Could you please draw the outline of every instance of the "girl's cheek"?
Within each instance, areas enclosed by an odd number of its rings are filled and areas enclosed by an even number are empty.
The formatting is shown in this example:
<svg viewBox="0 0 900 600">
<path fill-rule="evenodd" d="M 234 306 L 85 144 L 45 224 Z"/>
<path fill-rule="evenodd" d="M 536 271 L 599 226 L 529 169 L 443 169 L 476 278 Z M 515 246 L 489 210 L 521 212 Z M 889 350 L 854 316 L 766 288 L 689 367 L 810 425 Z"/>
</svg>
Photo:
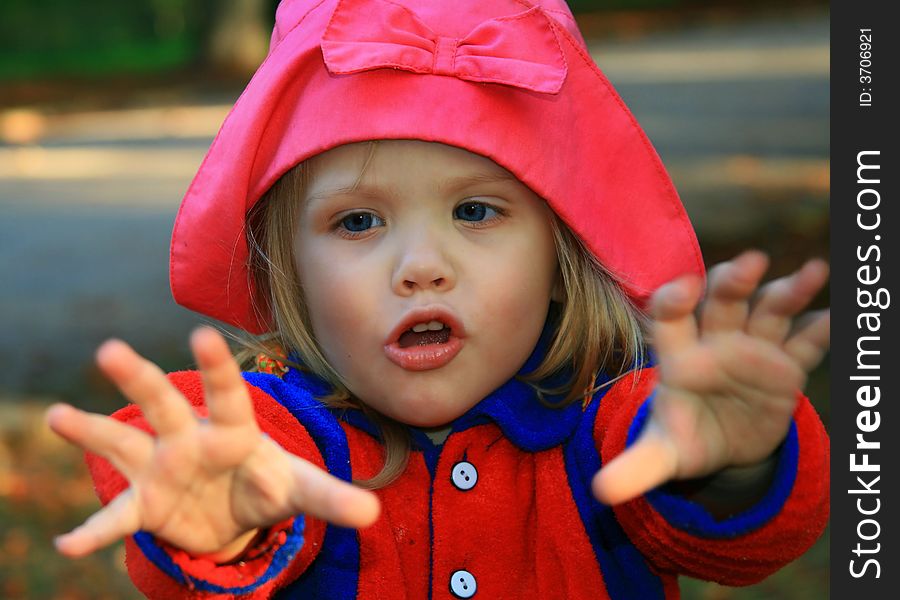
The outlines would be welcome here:
<svg viewBox="0 0 900 600">
<path fill-rule="evenodd" d="M 488 296 L 489 300 L 486 304 L 485 319 L 499 331 L 515 333 L 521 328 L 533 328 L 536 321 L 541 321 L 535 326 L 540 328 L 546 315 L 546 310 L 549 305 L 549 295 L 545 289 L 546 285 L 538 285 L 539 276 L 528 274 L 516 276 L 496 277 L 490 280 L 492 291 Z M 547 294 L 547 306 L 545 306 L 542 297 Z"/>
<path fill-rule="evenodd" d="M 311 306 L 311 317 L 314 322 L 321 322 L 331 330 L 332 334 L 341 332 L 353 324 L 354 316 L 348 301 L 348 293 L 339 286 L 326 280 L 320 284 L 315 304 Z"/>
<path fill-rule="evenodd" d="M 330 332 L 334 332 L 334 325 L 337 320 L 336 316 L 343 311 L 342 299 L 344 295 L 335 281 L 323 276 L 323 273 L 316 269 L 301 270 L 301 279 L 311 323 L 315 334 L 320 343 L 324 343 L 326 337 Z"/>
<path fill-rule="evenodd" d="M 324 336 L 332 340 L 340 340 L 344 343 L 352 343 L 373 328 L 373 319 L 377 313 L 369 291 L 371 283 L 351 275 L 350 277 L 322 277 L 319 283 L 315 305 L 310 306 L 312 323 L 321 323 L 323 331 L 316 332 L 320 339 Z"/>
</svg>

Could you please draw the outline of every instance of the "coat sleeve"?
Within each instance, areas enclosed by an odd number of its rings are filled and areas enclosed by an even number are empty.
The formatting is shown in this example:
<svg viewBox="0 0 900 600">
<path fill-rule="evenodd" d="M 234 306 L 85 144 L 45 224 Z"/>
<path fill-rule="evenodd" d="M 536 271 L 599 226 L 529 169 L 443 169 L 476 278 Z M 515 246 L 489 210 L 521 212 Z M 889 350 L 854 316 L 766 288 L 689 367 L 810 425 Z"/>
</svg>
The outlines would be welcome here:
<svg viewBox="0 0 900 600">
<path fill-rule="evenodd" d="M 298 577 L 313 561 L 321 547 L 325 529 L 324 522 L 304 515 L 300 515 L 270 527 L 244 555 L 244 559 L 234 564 L 218 565 L 207 559 L 197 559 L 143 531 L 126 540 L 126 563 L 130 577 L 140 591 L 150 598 L 230 598 L 237 596 L 252 598 L 266 598 Z M 270 395 L 248 383 L 248 388 L 259 425 L 262 431 L 287 450 L 324 469 L 324 463 L 321 453 L 305 428 Z M 105 505 L 128 487 L 127 481 L 107 460 L 88 453 L 86 459 L 99 499 Z M 199 416 L 207 416 L 200 373 L 191 371 L 169 374 L 169 379 L 187 398 Z M 130 405 L 112 414 L 114 418 L 153 434 L 152 430 L 136 405 Z"/>
<path fill-rule="evenodd" d="M 717 521 L 703 506 L 660 488 L 614 508 L 616 517 L 632 542 L 659 572 L 677 573 L 730 585 L 748 585 L 763 579 L 805 552 L 824 530 L 829 514 L 829 440 L 820 419 L 806 397 L 798 392 L 798 401 L 787 437 L 778 450 L 775 478 L 766 495 L 754 506 L 738 514 Z M 656 379 L 654 370 L 646 369 L 619 382 L 601 400 L 594 426 L 594 440 L 603 465 L 622 452 L 638 435 L 650 411 Z"/>
</svg>

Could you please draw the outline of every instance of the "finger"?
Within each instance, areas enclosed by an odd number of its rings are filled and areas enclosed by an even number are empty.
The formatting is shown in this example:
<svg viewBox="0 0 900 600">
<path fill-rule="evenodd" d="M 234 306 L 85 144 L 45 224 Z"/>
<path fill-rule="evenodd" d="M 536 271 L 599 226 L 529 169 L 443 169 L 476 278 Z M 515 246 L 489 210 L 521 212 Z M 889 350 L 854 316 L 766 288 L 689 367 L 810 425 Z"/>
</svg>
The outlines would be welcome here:
<svg viewBox="0 0 900 600">
<path fill-rule="evenodd" d="M 677 472 L 677 456 L 675 448 L 660 436 L 647 432 L 630 447 L 602 468 L 594 477 L 592 484 L 593 493 L 597 499 L 608 505 L 616 505 L 637 497 L 673 478 Z"/>
<path fill-rule="evenodd" d="M 224 425 L 256 425 L 254 414 L 248 391 L 239 368 L 222 336 L 212 328 L 204 327 L 194 331 L 191 337 L 191 346 L 201 371 L 210 421 L 215 424 Z"/>
<path fill-rule="evenodd" d="M 46 418 L 51 429 L 67 440 L 110 461 L 125 477 L 130 479 L 150 461 L 153 452 L 154 442 L 151 436 L 140 430 L 120 422 L 110 417 L 84 412 L 66 404 L 55 404 L 48 410 Z"/>
<path fill-rule="evenodd" d="M 661 357 L 674 353 L 683 347 L 696 341 L 698 333 L 693 311 L 702 292 L 702 285 L 700 279 L 695 277 L 683 277 L 664 285 L 655 292 L 651 300 L 650 311 L 653 318 L 652 331 L 653 343 Z"/>
<path fill-rule="evenodd" d="M 380 514 L 380 502 L 374 493 L 361 489 L 330 475 L 307 461 L 294 457 L 292 461 L 294 479 L 292 501 L 297 512 L 306 512 L 319 518 L 338 525 L 357 528 L 364 527 L 373 524 Z"/>
<path fill-rule="evenodd" d="M 111 379 L 124 395 L 139 406 L 147 420 L 159 436 L 170 435 L 194 426 L 197 422 L 194 413 L 187 402 L 156 365 L 137 354 L 130 346 L 119 340 L 109 340 L 98 349 L 96 359 L 102 371 Z"/>
<path fill-rule="evenodd" d="M 808 372 L 817 366 L 824 356 L 830 345 L 830 311 L 827 309 L 810 314 L 809 322 L 787 340 L 784 345 L 785 352 L 796 360 L 803 369 Z"/>
<path fill-rule="evenodd" d="M 730 261 L 716 265 L 710 271 L 707 297 L 701 309 L 700 325 L 702 333 L 736 330 L 743 330 L 748 312 L 748 300 L 756 289 L 769 264 L 769 258 L 762 252 L 751 250 L 741 254 Z"/>
<path fill-rule="evenodd" d="M 57 537 L 54 542 L 58 551 L 69 557 L 80 557 L 89 554 L 138 531 L 140 527 L 140 518 L 139 511 L 131 488 L 123 492 L 105 507 L 90 517 L 85 523 L 68 533 Z"/>
<path fill-rule="evenodd" d="M 784 341 L 791 327 L 791 319 L 808 305 L 827 281 L 829 269 L 825 261 L 818 259 L 806 262 L 801 269 L 789 276 L 777 279 L 764 286 L 750 314 L 747 324 L 747 332 L 754 336 L 763 338 L 778 344 Z"/>
</svg>

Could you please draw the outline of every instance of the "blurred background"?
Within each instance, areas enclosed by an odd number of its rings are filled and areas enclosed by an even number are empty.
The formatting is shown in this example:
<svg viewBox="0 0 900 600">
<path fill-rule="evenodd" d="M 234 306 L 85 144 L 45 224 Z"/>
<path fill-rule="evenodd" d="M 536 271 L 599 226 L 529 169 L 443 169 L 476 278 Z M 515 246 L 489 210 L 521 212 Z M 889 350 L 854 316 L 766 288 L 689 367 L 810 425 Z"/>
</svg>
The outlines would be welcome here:
<svg viewBox="0 0 900 600">
<path fill-rule="evenodd" d="M 204 319 L 174 305 L 168 292 L 167 255 L 170 230 L 179 201 L 227 111 L 266 52 L 276 0 L 36 0 L 4 0 L 0 5 L 0 365 L 0 513 L 0 598 L 137 598 L 122 565 L 122 545 L 80 561 L 61 560 L 52 550 L 51 537 L 73 526 L 98 507 L 80 455 L 53 437 L 42 424 L 42 413 L 51 401 L 64 400 L 91 410 L 110 412 L 123 402 L 92 366 L 92 351 L 108 336 L 121 336 L 168 371 L 190 367 L 187 332 Z M 772 277 L 794 270 L 806 257 L 828 255 L 829 149 L 829 12 L 825 1 L 570 0 L 593 55 L 650 136 L 672 176 L 695 225 L 708 265 L 726 259 L 746 247 L 762 248 L 773 256 Z M 686 599 L 820 599 L 828 596 L 828 533 L 807 555 L 764 582 L 739 590 L 685 579 L 683 588 Z M 829 419 L 827 369 L 816 370 L 807 389 L 827 426 Z M 827 291 L 816 305 L 828 304 Z"/>
</svg>

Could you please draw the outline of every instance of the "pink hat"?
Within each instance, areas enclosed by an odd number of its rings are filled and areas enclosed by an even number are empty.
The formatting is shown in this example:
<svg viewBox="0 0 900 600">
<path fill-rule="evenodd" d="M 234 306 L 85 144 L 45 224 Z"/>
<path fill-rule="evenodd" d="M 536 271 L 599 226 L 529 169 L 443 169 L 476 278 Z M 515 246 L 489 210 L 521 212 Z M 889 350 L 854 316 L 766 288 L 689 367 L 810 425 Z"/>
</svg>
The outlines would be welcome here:
<svg viewBox="0 0 900 600">
<path fill-rule="evenodd" d="M 170 280 L 177 303 L 256 334 L 272 329 L 268 317 L 252 307 L 245 228 L 246 213 L 282 174 L 303 160 L 342 144 L 373 139 L 415 139 L 450 144 L 489 158 L 504 167 L 544 199 L 607 268 L 622 278 L 626 292 L 642 306 L 655 288 L 681 274 L 705 272 L 696 237 L 675 190 L 650 142 L 603 74 L 592 61 L 568 7 L 560 0 L 281 0 L 268 55 L 229 114 L 185 196 L 175 223 L 171 248 Z"/>
</svg>

